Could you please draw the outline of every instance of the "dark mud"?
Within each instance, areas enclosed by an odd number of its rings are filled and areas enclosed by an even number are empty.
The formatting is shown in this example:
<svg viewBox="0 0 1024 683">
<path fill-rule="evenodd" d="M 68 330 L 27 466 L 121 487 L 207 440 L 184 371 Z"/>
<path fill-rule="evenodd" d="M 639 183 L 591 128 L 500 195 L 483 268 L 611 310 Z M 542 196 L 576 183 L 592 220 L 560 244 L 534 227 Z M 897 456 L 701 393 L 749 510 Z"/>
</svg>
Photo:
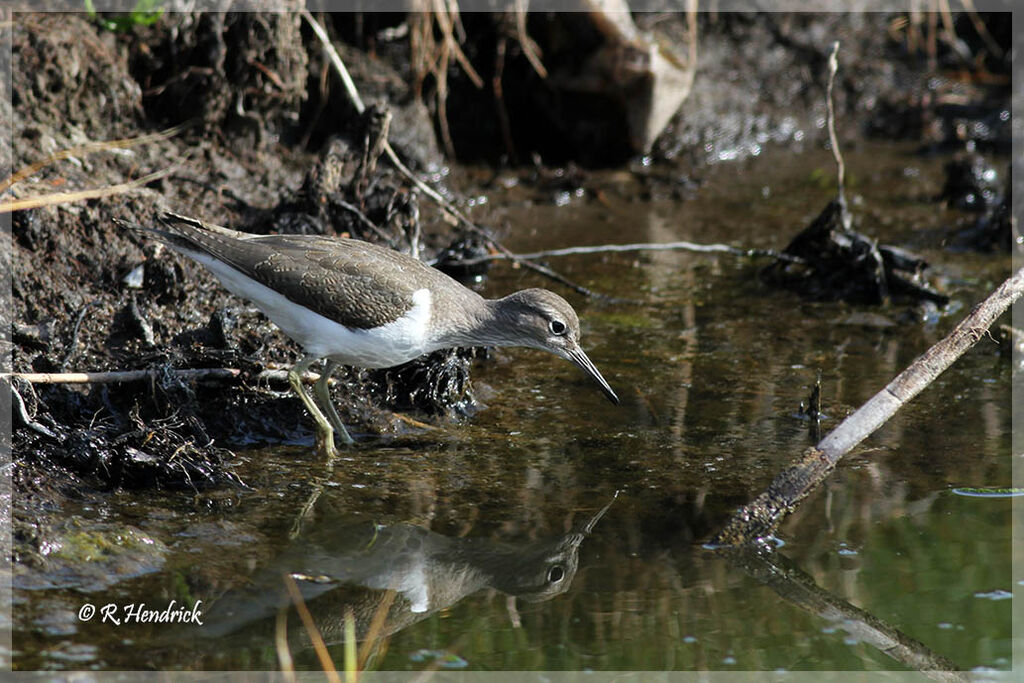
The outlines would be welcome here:
<svg viewBox="0 0 1024 683">
<path fill-rule="evenodd" d="M 147 370 L 146 379 L 130 383 L 73 385 L 15 383 L 15 529 L 21 555 L 29 559 L 49 537 L 65 533 L 36 512 L 119 488 L 200 489 L 246 485 L 233 473 L 234 454 L 223 446 L 311 442 L 311 425 L 284 383 L 266 379 L 265 371 L 289 366 L 297 350 L 258 312 L 227 294 L 198 266 L 118 230 L 114 216 L 147 225 L 163 209 L 254 232 L 346 233 L 406 250 L 418 239 L 427 258 L 481 252 L 480 240 L 453 228 L 442 212 L 386 163 L 366 154 L 380 134 L 383 107 L 356 115 L 315 40 L 296 14 L 173 14 L 123 33 L 107 31 L 83 14 L 16 14 L 13 29 L 13 168 L 20 169 L 62 150 L 79 148 L 63 161 L 41 168 L 11 190 L 16 198 L 107 186 L 171 166 L 172 172 L 145 187 L 114 197 L 20 211 L 13 215 L 11 342 L 14 372 L 48 373 Z M 836 38 L 843 43 L 837 99 L 843 142 L 854 146 L 862 133 L 918 139 L 923 150 L 975 143 L 975 154 L 1008 147 L 1008 58 L 986 57 L 984 80 L 951 78 L 955 56 L 942 51 L 934 64 L 907 49 L 889 14 L 860 15 L 700 15 L 699 67 L 690 97 L 648 155 L 635 156 L 621 182 L 636 198 L 685 198 L 699 191 L 702 165 L 756 155 L 769 144 L 799 150 L 821 141 L 827 50 Z M 526 202 L 601 200 L 603 179 L 572 163 L 622 165 L 633 153 L 611 133 L 620 119 L 582 119 L 614 107 L 576 106 L 564 90 L 540 81 L 520 48 L 504 63 L 506 112 L 512 137 L 503 139 L 491 92 L 472 87 L 464 73 L 453 66 L 447 120 L 457 159 L 490 162 L 534 159 L 531 165 L 453 177 L 439 153 L 434 80 L 415 77 L 406 43 L 386 37 L 402 20 L 398 15 L 332 15 L 330 29 L 349 42 L 340 51 L 366 100 L 388 105 L 390 138 L 403 158 L 452 197 L 478 197 L 490 187 L 519 186 Z M 342 373 L 334 394 L 342 416 L 361 433 L 400 434 L 416 428 L 394 412 L 456 420 L 476 409 L 470 375 L 475 352 L 444 352 L 389 371 Z M 492 83 L 501 20 L 483 14 L 465 16 L 467 56 Z M 555 67 L 570 71 L 576 56 L 563 43 L 577 18 L 537 15 L 527 25 Z M 180 124 L 182 132 L 125 150 L 85 151 L 79 147 L 90 141 L 130 138 Z M 985 238 L 989 247 L 1007 248 L 1008 200 L 990 197 L 997 237 Z M 639 23 L 669 40 L 686 30 L 681 17 L 640 17 Z M 236 369 L 231 378 L 183 379 L 176 369 Z M 981 41 L 965 27 L 965 41 Z"/>
</svg>

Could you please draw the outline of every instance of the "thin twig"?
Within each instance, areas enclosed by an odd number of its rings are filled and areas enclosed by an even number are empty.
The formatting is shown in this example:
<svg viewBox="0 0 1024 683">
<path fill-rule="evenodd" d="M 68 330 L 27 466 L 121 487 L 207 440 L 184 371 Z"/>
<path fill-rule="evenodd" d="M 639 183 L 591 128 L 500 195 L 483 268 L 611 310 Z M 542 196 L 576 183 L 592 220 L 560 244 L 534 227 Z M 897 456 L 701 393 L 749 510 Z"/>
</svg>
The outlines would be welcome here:
<svg viewBox="0 0 1024 683">
<path fill-rule="evenodd" d="M 498 39 L 495 49 L 495 59 L 492 78 L 492 92 L 500 129 L 506 152 L 511 163 L 515 164 L 517 159 L 507 108 L 504 100 L 503 79 L 506 57 L 508 38 L 503 33 Z"/>
<path fill-rule="evenodd" d="M 464 71 L 476 88 L 483 89 L 484 82 L 473 67 L 459 45 L 454 35 L 455 23 L 459 21 L 458 4 L 453 0 L 434 0 L 434 16 L 455 60 L 461 65 Z"/>
<path fill-rule="evenodd" d="M 362 115 L 365 110 L 365 106 L 349 73 L 325 30 L 315 18 L 311 15 L 307 9 L 301 9 L 300 14 L 314 32 L 326 51 L 328 56 L 342 80 L 345 88 L 357 112 Z"/>
<path fill-rule="evenodd" d="M 77 348 L 81 326 L 89 309 L 97 305 L 97 302 L 93 301 L 85 304 L 81 309 L 76 317 L 70 339 L 68 343 L 68 352 L 59 366 L 61 370 L 65 369 L 74 356 Z"/>
<path fill-rule="evenodd" d="M 372 232 L 385 241 L 390 242 L 390 238 L 363 213 L 359 208 L 348 202 L 338 199 L 332 199 L 332 201 L 356 216 L 359 221 L 370 229 Z"/>
<path fill-rule="evenodd" d="M 144 381 L 165 373 L 163 369 L 153 368 L 140 370 L 92 372 L 44 373 L 0 373 L 0 378 L 19 378 L 34 384 L 105 384 Z M 241 370 L 230 368 L 203 368 L 199 369 L 171 369 L 165 372 L 175 379 L 232 379 L 241 375 Z"/>
<path fill-rule="evenodd" d="M 844 190 L 845 182 L 845 164 L 840 150 L 835 128 L 835 112 L 833 98 L 834 81 L 838 67 L 838 57 L 839 41 L 834 41 L 828 61 L 829 74 L 827 88 L 827 117 L 829 138 L 833 156 L 837 164 L 838 170 L 838 196 L 841 204 L 845 206 Z"/>
<path fill-rule="evenodd" d="M 723 244 L 702 244 L 684 241 L 665 243 L 639 243 L 572 247 L 528 253 L 512 254 L 499 253 L 467 258 L 449 262 L 455 265 L 472 265 L 495 260 L 527 260 L 574 255 L 585 255 L 603 253 L 613 253 L 637 251 L 688 251 L 702 253 L 726 253 L 743 257 L 765 256 L 796 263 L 803 263 L 804 259 L 770 249 L 744 249 Z"/>
<path fill-rule="evenodd" d="M 541 61 L 537 44 L 529 37 L 526 27 L 526 22 L 528 10 L 529 0 L 516 0 L 514 9 L 516 25 L 517 37 L 524 54 L 536 73 L 543 79 L 548 78 L 548 72 Z"/>
<path fill-rule="evenodd" d="M 972 0 L 960 0 L 973 25 L 978 35 L 982 37 L 988 48 L 996 58 L 1002 58 L 1004 54 L 1004 50 L 999 45 L 992 36 L 978 14 L 975 8 Z"/>
<path fill-rule="evenodd" d="M 953 20 L 952 13 L 948 0 L 938 0 L 939 14 L 946 33 L 946 39 L 950 46 L 956 51 L 956 33 Z"/>
<path fill-rule="evenodd" d="M 584 286 L 572 281 L 544 265 L 528 260 L 516 259 L 511 259 L 522 267 L 541 274 L 585 296 L 616 302 L 625 302 L 630 300 L 624 298 L 611 296 L 594 291 Z"/>
<path fill-rule="evenodd" d="M 9 383 L 13 405 L 17 415 L 25 425 L 37 432 L 45 436 L 56 439 L 57 437 L 51 430 L 32 419 L 29 414 L 23 398 L 13 383 Z"/>
</svg>

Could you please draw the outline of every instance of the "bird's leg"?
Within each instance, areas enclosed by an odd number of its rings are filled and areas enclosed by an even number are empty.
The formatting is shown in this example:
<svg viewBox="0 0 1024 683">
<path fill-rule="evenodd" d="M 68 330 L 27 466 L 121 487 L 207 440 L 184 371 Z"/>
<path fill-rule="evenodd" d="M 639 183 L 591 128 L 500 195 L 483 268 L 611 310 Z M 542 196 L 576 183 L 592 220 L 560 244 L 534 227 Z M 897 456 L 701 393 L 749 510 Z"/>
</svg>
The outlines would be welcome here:
<svg viewBox="0 0 1024 683">
<path fill-rule="evenodd" d="M 329 457 L 333 457 L 336 452 L 333 435 L 333 429 L 321 411 L 302 385 L 302 375 L 309 367 L 319 359 L 313 356 L 305 355 L 288 371 L 288 378 L 292 388 L 302 401 L 316 423 L 317 429 L 317 445 L 319 450 Z"/>
<path fill-rule="evenodd" d="M 330 377 L 339 364 L 332 360 L 328 359 L 319 380 L 314 384 L 314 395 L 323 409 L 335 432 L 346 445 L 351 445 L 355 442 L 349 434 L 336 410 L 330 395 L 328 384 Z"/>
</svg>

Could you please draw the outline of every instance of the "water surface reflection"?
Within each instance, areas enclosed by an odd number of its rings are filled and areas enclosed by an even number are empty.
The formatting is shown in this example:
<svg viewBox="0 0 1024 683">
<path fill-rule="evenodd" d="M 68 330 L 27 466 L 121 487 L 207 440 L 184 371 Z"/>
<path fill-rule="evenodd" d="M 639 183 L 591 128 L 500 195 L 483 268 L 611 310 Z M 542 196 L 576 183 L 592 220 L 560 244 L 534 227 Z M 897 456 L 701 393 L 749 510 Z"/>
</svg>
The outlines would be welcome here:
<svg viewBox="0 0 1024 683">
<path fill-rule="evenodd" d="M 300 602 L 308 609 L 319 635 L 328 646 L 345 642 L 346 621 L 350 621 L 357 640 L 385 638 L 488 587 L 506 595 L 510 619 L 518 627 L 519 618 L 514 601 L 542 602 L 567 592 L 578 570 L 580 546 L 612 503 L 608 504 L 591 517 L 580 522 L 565 535 L 524 542 L 503 542 L 481 537 L 452 537 L 409 523 L 382 524 L 365 520 L 321 518 L 314 527 L 302 531 L 284 551 L 241 588 L 230 591 L 210 607 L 208 620 L 199 633 L 204 640 L 231 637 L 232 647 L 263 647 L 273 642 L 280 618 L 288 621 L 287 641 L 292 650 L 312 647 L 310 631 L 294 613 Z M 217 651 L 227 648 L 227 643 L 215 641 L 210 645 Z M 285 590 L 288 581 L 297 588 L 297 596 Z"/>
</svg>

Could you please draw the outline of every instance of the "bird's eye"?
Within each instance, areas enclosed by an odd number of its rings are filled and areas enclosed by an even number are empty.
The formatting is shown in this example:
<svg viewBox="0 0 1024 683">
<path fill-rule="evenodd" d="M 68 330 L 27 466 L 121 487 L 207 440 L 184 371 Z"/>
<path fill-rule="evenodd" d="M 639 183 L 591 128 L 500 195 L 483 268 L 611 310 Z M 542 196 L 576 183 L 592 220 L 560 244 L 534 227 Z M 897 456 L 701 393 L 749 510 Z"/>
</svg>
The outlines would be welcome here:
<svg viewBox="0 0 1024 683">
<path fill-rule="evenodd" d="M 559 336 L 565 334 L 566 330 L 566 325 L 562 322 L 558 320 L 551 320 L 549 323 L 549 329 L 552 334 Z"/>
<path fill-rule="evenodd" d="M 562 580 L 565 574 L 563 569 L 561 566 L 555 565 L 549 569 L 547 578 L 549 583 L 556 583 Z"/>
</svg>

